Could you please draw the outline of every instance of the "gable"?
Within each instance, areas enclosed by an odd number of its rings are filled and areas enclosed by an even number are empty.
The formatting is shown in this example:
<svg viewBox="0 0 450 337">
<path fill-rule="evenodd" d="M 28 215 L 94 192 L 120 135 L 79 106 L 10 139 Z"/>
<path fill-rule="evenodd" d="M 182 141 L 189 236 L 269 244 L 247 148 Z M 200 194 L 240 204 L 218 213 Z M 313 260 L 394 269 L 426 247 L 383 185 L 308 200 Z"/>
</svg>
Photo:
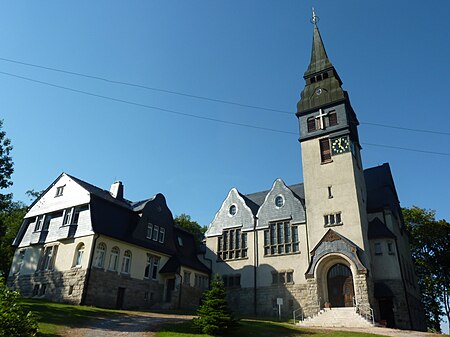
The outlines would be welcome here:
<svg viewBox="0 0 450 337">
<path fill-rule="evenodd" d="M 25 216 L 27 218 L 46 213 L 52 212 L 82 204 L 86 204 L 90 202 L 90 195 L 88 191 L 81 186 L 71 177 L 64 173 L 63 173 L 49 186 L 41 196 L 37 198 Z M 57 194 L 58 189 L 62 195 Z"/>
<path fill-rule="evenodd" d="M 257 214 L 257 228 L 264 228 L 268 226 L 270 222 L 277 221 L 275 220 L 289 219 L 294 223 L 304 223 L 306 220 L 306 215 L 304 206 L 301 199 L 288 187 L 286 185 L 283 180 L 279 178 L 274 183 L 271 190 L 267 193 L 264 201 Z M 278 202 L 282 199 L 282 203 Z"/>
<path fill-rule="evenodd" d="M 232 188 L 227 197 L 222 204 L 222 206 L 216 214 L 214 220 L 210 224 L 205 234 L 205 238 L 222 234 L 222 230 L 226 228 L 239 227 L 244 231 L 253 229 L 254 221 L 254 215 L 251 208 L 246 203 L 246 199 L 238 192 L 236 188 Z M 236 211 L 235 214 L 231 214 L 230 210 L 233 205 Z"/>
</svg>

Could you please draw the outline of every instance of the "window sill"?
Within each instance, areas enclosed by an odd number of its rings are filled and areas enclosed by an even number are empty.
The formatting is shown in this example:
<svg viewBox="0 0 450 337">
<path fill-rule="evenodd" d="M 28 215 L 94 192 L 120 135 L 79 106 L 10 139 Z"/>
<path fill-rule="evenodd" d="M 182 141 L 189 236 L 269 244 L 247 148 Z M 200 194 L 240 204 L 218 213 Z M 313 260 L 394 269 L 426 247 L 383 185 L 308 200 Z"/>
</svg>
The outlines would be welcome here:
<svg viewBox="0 0 450 337">
<path fill-rule="evenodd" d="M 332 227 L 343 226 L 343 222 L 339 223 L 333 224 L 324 225 L 325 229 L 326 228 Z"/>
<path fill-rule="evenodd" d="M 332 159 L 328 159 L 330 160 L 321 161 L 321 165 L 332 163 L 334 161 Z"/>
<path fill-rule="evenodd" d="M 248 257 L 243 257 L 245 258 L 241 258 L 225 259 L 219 259 L 219 258 L 215 261 L 218 262 L 225 262 L 238 261 L 247 260 L 250 258 Z"/>
</svg>

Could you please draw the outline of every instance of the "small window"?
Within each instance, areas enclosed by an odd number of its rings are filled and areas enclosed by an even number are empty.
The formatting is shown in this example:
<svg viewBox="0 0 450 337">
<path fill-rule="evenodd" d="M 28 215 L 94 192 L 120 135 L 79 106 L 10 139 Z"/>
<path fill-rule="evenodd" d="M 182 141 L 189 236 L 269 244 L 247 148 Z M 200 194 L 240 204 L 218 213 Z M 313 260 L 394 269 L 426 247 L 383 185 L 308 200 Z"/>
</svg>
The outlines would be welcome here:
<svg viewBox="0 0 450 337">
<path fill-rule="evenodd" d="M 375 255 L 382 255 L 382 250 L 381 243 L 375 243 L 374 245 L 375 251 Z"/>
<path fill-rule="evenodd" d="M 387 245 L 388 249 L 388 253 L 392 255 L 393 254 L 394 254 L 393 244 L 392 242 L 388 242 Z"/>
<path fill-rule="evenodd" d="M 155 280 L 157 279 L 157 274 L 159 263 L 159 258 L 155 257 L 153 259 L 152 275 L 152 279 Z"/>
<path fill-rule="evenodd" d="M 321 139 L 319 140 L 320 144 L 320 148 L 321 160 L 322 163 L 330 162 L 331 160 L 331 154 L 330 147 L 330 143 L 328 138 L 324 138 L 326 139 Z"/>
<path fill-rule="evenodd" d="M 117 271 L 117 268 L 119 256 L 120 251 L 118 247 L 113 247 L 111 251 L 111 253 L 109 263 L 108 270 L 115 271 Z"/>
<path fill-rule="evenodd" d="M 131 251 L 127 250 L 124 253 L 122 264 L 121 272 L 125 274 L 129 274 L 130 273 L 131 263 L 131 258 L 132 256 Z"/>
<path fill-rule="evenodd" d="M 311 117 L 307 119 L 307 124 L 308 132 L 311 132 L 316 131 L 316 121 L 315 117 Z"/>
<path fill-rule="evenodd" d="M 165 237 L 165 228 L 160 227 L 159 237 L 159 241 L 160 243 L 164 243 Z"/>
<path fill-rule="evenodd" d="M 328 73 L 326 72 L 322 74 L 323 78 L 323 79 L 327 79 L 328 77 Z"/>
<path fill-rule="evenodd" d="M 69 286 L 68 294 L 70 297 L 73 293 L 74 286 L 72 285 Z"/>
<path fill-rule="evenodd" d="M 281 196 L 277 196 L 275 199 L 275 203 L 276 207 L 282 207 L 284 204 L 284 198 L 280 195 Z"/>
<path fill-rule="evenodd" d="M 77 247 L 75 254 L 74 261 L 74 262 L 73 266 L 78 267 L 82 265 L 82 261 L 84 253 L 85 247 L 86 246 L 82 243 L 80 243 Z"/>
<path fill-rule="evenodd" d="M 178 236 L 177 238 L 179 246 L 183 247 L 181 246 L 183 246 L 183 242 L 182 238 Z M 220 236 L 219 239 L 220 241 Z"/>
<path fill-rule="evenodd" d="M 63 222 L 63 226 L 69 225 L 71 220 L 72 211 L 73 209 L 71 208 L 69 208 L 64 210 Z"/>
<path fill-rule="evenodd" d="M 191 273 L 186 271 L 185 270 L 183 277 L 183 281 L 184 285 L 190 286 L 190 281 Z"/>
<path fill-rule="evenodd" d="M 153 231 L 153 235 L 152 240 L 154 241 L 158 241 L 159 233 L 159 226 L 155 225 L 154 226 Z"/>
<path fill-rule="evenodd" d="M 94 264 L 95 267 L 99 268 L 103 268 L 104 264 L 105 257 L 106 251 L 106 244 L 102 242 L 98 244 L 96 251 L 96 256 Z"/>
<path fill-rule="evenodd" d="M 332 186 L 328 186 L 328 197 L 329 199 L 333 198 L 332 190 Z"/>
<path fill-rule="evenodd" d="M 236 205 L 232 205 L 229 209 L 229 213 L 232 217 L 233 216 L 237 213 L 237 209 Z"/>
<path fill-rule="evenodd" d="M 153 225 L 154 224 L 148 223 L 147 225 L 146 238 L 148 239 L 152 239 Z"/>
<path fill-rule="evenodd" d="M 328 113 L 328 122 L 329 126 L 334 126 L 338 124 L 337 116 L 336 112 L 332 112 Z"/>
<path fill-rule="evenodd" d="M 57 187 L 55 197 L 58 197 L 63 195 L 63 193 L 65 185 Z"/>
<path fill-rule="evenodd" d="M 44 221 L 45 215 L 40 215 L 36 217 L 35 231 L 39 231 L 42 230 L 43 225 Z"/>
<path fill-rule="evenodd" d="M 72 222 L 72 224 L 76 225 L 77 224 L 78 224 L 80 214 L 81 210 L 78 206 L 77 208 L 75 208 L 73 217 Z"/>
<path fill-rule="evenodd" d="M 40 285 L 39 284 L 35 284 L 33 288 L 32 295 L 33 296 L 37 296 L 39 292 Z"/>
<path fill-rule="evenodd" d="M 336 224 L 338 224 L 342 223 L 341 217 L 341 213 L 336 213 L 335 217 L 336 221 Z"/>
<path fill-rule="evenodd" d="M 310 79 L 310 83 L 315 83 L 316 80 L 315 77 L 311 77 Z"/>
</svg>

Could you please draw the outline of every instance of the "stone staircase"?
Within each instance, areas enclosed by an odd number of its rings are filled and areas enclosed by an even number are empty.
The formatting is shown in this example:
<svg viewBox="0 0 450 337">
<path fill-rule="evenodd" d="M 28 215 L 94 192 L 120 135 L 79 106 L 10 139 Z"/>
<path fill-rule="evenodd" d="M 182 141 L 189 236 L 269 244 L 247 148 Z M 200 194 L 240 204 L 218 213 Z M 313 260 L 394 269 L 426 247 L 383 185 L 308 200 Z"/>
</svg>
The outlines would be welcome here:
<svg viewBox="0 0 450 337">
<path fill-rule="evenodd" d="M 321 310 L 316 316 L 306 319 L 298 324 L 299 326 L 310 327 L 373 327 L 373 324 L 355 312 L 355 307 L 343 307 L 341 308 L 332 308 L 330 309 L 326 308 Z"/>
</svg>

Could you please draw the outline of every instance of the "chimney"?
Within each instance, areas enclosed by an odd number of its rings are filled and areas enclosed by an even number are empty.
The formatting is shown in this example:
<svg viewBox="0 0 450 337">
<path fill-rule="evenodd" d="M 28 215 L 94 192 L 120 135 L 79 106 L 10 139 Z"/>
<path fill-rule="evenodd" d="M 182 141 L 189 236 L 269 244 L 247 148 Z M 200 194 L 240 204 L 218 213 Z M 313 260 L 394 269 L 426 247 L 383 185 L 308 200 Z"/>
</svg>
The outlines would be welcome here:
<svg viewBox="0 0 450 337">
<path fill-rule="evenodd" d="M 113 197 L 117 199 L 122 200 L 124 195 L 124 189 L 123 185 L 121 181 L 117 181 L 112 184 L 110 189 L 110 193 Z"/>
</svg>

